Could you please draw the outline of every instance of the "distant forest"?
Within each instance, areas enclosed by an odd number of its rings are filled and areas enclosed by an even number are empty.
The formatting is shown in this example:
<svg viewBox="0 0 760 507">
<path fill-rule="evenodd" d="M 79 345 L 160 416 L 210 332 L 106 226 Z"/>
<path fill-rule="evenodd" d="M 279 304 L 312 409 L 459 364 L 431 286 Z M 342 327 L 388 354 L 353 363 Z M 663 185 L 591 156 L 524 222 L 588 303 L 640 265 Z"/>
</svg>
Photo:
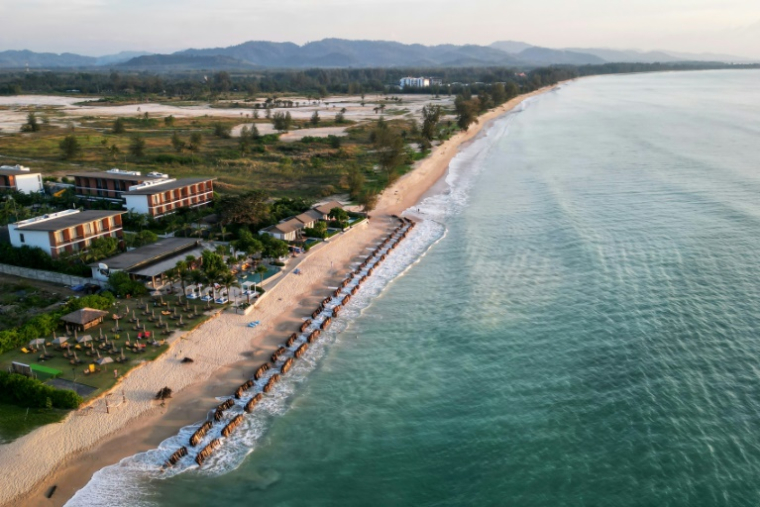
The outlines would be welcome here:
<svg viewBox="0 0 760 507">
<path fill-rule="evenodd" d="M 318 96 L 383 92 L 400 93 L 397 84 L 403 76 L 429 76 L 441 79 L 444 85 L 425 89 L 405 89 L 402 93 L 425 93 L 458 94 L 466 85 L 474 93 L 482 86 L 497 83 L 515 83 L 523 93 L 564 80 L 583 76 L 622 73 L 719 69 L 760 68 L 758 64 L 740 65 L 694 62 L 690 63 L 611 63 L 599 65 L 541 67 L 522 73 L 506 67 L 433 68 L 322 69 L 266 71 L 238 71 L 207 73 L 200 71 L 169 73 L 156 73 L 121 71 L 88 72 L 58 71 L 20 71 L 0 73 L 0 95 L 35 94 L 65 94 L 78 93 L 90 95 L 117 96 L 150 94 L 191 99 L 211 98 L 231 92 L 242 93 L 252 97 L 261 94 L 294 93 Z"/>
</svg>

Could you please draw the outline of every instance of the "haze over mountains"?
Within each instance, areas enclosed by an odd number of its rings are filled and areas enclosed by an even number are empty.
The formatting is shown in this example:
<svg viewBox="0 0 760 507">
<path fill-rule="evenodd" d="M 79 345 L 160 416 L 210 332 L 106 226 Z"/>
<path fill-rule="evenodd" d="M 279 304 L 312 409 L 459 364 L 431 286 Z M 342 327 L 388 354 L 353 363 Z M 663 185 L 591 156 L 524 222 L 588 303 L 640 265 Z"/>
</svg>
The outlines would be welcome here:
<svg viewBox="0 0 760 507">
<path fill-rule="evenodd" d="M 301 45 L 263 41 L 251 41 L 233 46 L 220 48 L 188 49 L 169 54 L 153 54 L 127 51 L 112 55 L 93 57 L 74 54 L 36 53 L 28 50 L 0 52 L 0 68 L 87 68 L 108 67 L 139 70 L 248 69 L 283 68 L 438 67 L 489 66 L 529 67 L 551 65 L 582 65 L 612 62 L 669 63 L 683 61 L 745 62 L 745 59 L 726 55 L 677 53 L 666 51 L 642 51 L 584 48 L 550 49 L 515 41 L 498 41 L 488 46 L 447 44 L 432 46 L 384 41 L 325 39 Z"/>
</svg>

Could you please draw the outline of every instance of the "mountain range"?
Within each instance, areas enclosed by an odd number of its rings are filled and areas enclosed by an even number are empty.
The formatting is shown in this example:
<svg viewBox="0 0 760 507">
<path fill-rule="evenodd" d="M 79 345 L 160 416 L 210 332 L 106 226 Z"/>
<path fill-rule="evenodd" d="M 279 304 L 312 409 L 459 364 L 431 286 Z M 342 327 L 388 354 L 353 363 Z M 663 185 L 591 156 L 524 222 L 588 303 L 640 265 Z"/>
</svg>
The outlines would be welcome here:
<svg viewBox="0 0 760 507">
<path fill-rule="evenodd" d="M 552 65 L 582 65 L 612 62 L 670 63 L 681 61 L 707 61 L 742 62 L 746 60 L 729 55 L 676 53 L 668 51 L 652 51 L 620 50 L 597 48 L 575 48 L 551 49 L 516 41 L 498 41 L 488 46 L 447 44 L 431 46 L 384 41 L 350 40 L 332 38 L 300 45 L 287 42 L 250 41 L 234 46 L 215 48 L 188 49 L 169 54 L 154 54 L 128 51 L 100 57 L 83 56 L 71 53 L 38 53 L 26 50 L 0 51 L 0 68 L 80 68 L 103 67 L 156 71 L 204 69 L 212 70 L 227 69 L 305 68 L 430 67 L 498 66 L 530 67 Z"/>
</svg>

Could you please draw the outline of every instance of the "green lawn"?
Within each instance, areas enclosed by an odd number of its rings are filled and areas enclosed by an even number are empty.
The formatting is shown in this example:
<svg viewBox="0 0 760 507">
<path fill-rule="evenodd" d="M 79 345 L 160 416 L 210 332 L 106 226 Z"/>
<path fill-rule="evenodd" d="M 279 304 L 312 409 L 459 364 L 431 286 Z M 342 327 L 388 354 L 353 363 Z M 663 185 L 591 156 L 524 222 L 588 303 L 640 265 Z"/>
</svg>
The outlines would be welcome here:
<svg viewBox="0 0 760 507">
<path fill-rule="evenodd" d="M 9 404 L 0 403 L 0 444 L 7 443 L 18 438 L 40 426 L 47 424 L 59 422 L 67 415 L 68 410 L 50 409 L 24 408 Z"/>
</svg>

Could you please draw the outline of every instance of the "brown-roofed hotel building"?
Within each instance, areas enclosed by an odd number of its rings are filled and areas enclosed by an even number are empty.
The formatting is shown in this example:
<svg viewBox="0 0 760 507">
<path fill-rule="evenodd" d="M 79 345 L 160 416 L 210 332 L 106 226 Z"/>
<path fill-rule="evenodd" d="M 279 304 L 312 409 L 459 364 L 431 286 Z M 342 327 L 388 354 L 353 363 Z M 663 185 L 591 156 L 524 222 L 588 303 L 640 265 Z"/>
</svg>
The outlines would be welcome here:
<svg viewBox="0 0 760 507">
<path fill-rule="evenodd" d="M 118 238 L 120 241 L 123 236 L 121 215 L 124 211 L 88 211 L 67 210 L 46 215 L 25 220 L 9 225 L 9 232 L 11 243 L 14 247 L 28 246 L 40 248 L 49 254 L 54 258 L 87 248 L 94 239 L 108 236 Z"/>
<path fill-rule="evenodd" d="M 110 170 L 102 172 L 90 172 L 72 173 L 67 176 L 73 177 L 75 181 L 75 193 L 78 197 L 115 200 L 121 200 L 124 192 L 128 191 L 130 187 L 141 184 L 147 181 L 153 181 L 166 179 L 168 175 L 157 173 L 151 173 L 144 175 L 136 171 L 126 171 L 114 168 Z"/>
<path fill-rule="evenodd" d="M 168 179 L 161 181 L 149 181 L 129 188 L 129 191 L 123 193 L 127 210 L 156 217 L 175 212 L 178 208 L 207 206 L 213 202 L 213 180 L 209 178 L 184 178 L 182 179 Z"/>
</svg>

